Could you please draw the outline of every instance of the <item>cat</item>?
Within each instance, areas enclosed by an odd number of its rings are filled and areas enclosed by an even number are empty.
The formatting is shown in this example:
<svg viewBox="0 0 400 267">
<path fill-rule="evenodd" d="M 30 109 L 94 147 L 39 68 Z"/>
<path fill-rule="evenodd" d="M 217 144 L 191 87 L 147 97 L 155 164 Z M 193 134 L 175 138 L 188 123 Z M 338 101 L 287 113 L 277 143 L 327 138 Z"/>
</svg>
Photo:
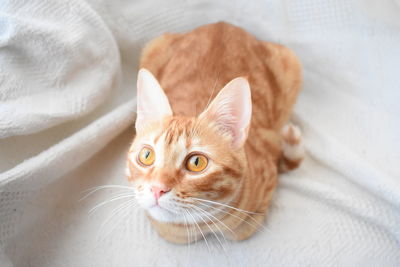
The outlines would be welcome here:
<svg viewBox="0 0 400 267">
<path fill-rule="evenodd" d="M 301 85 L 301 65 L 292 51 L 281 45 L 259 40 L 239 27 L 223 22 L 203 26 L 185 34 L 165 34 L 147 44 L 142 53 L 137 83 L 137 103 L 136 134 L 127 156 L 128 180 L 133 183 L 137 201 L 146 211 L 150 220 L 160 236 L 173 243 L 190 243 L 217 232 L 231 240 L 243 240 L 250 237 L 261 227 L 277 184 L 278 172 L 296 169 L 303 160 L 304 152 L 301 130 L 288 122 Z"/>
</svg>

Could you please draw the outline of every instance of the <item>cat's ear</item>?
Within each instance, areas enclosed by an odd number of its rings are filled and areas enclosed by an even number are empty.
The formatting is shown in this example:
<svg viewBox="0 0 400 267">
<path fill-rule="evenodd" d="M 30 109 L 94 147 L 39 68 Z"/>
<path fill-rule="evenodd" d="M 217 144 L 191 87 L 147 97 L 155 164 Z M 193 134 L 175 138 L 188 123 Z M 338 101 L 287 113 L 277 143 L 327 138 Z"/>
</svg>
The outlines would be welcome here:
<svg viewBox="0 0 400 267">
<path fill-rule="evenodd" d="M 154 76 L 147 70 L 143 68 L 139 70 L 137 81 L 137 116 L 135 126 L 137 131 L 140 131 L 142 129 L 150 122 L 158 121 L 163 119 L 164 117 L 172 115 L 172 111 L 168 99 L 160 85 Z"/>
<path fill-rule="evenodd" d="M 241 147 L 247 139 L 251 118 L 252 110 L 251 93 L 248 81 L 242 77 L 232 79 L 219 93 L 204 112 L 198 118 L 206 118 L 210 121 L 214 121 L 223 133 L 228 132 L 232 137 L 232 144 L 234 149 Z"/>
</svg>

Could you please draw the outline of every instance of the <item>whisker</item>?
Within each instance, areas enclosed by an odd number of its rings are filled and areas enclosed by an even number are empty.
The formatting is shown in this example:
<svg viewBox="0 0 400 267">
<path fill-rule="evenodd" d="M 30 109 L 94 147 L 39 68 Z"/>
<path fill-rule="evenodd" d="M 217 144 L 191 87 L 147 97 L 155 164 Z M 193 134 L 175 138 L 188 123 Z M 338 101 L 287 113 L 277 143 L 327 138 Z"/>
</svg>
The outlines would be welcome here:
<svg viewBox="0 0 400 267">
<path fill-rule="evenodd" d="M 206 210 L 199 208 L 201 207 L 195 206 L 198 208 L 206 212 L 220 223 L 228 230 L 234 235 L 236 236 L 236 233 L 229 227 L 223 222 L 219 219 L 213 215 L 209 212 L 205 211 Z M 202 204 L 201 202 L 200 204 Z M 224 237 L 225 239 L 225 236 Z"/>
<path fill-rule="evenodd" d="M 98 191 L 103 189 L 107 189 L 111 188 L 114 189 L 118 189 L 133 190 L 133 187 L 118 185 L 105 185 L 101 186 L 98 186 L 87 189 L 82 191 L 81 193 L 88 193 L 77 201 L 81 201 L 85 199 L 94 193 Z"/>
<path fill-rule="evenodd" d="M 102 232 L 107 223 L 111 221 L 117 214 L 125 210 L 126 210 L 125 214 L 114 224 L 115 226 L 111 227 L 109 232 L 102 234 L 103 236 L 103 240 L 111 233 L 114 231 L 117 224 L 123 219 L 127 217 L 128 214 L 129 216 L 129 208 L 134 207 L 138 204 L 136 202 L 135 204 L 135 199 L 130 200 L 126 201 L 125 202 L 117 206 L 117 208 L 111 212 L 110 216 L 105 219 L 107 220 L 104 220 L 99 229 L 99 236 L 101 232 Z"/>
<path fill-rule="evenodd" d="M 125 193 L 117 196 L 115 196 L 110 199 L 104 201 L 96 205 L 92 208 L 89 210 L 89 214 L 93 213 L 94 211 L 103 206 L 111 202 L 121 199 L 130 197 L 134 197 L 134 194 L 130 193 Z"/>
<path fill-rule="evenodd" d="M 198 216 L 210 230 L 216 238 L 218 241 L 222 249 L 225 251 L 224 247 L 218 236 L 212 228 L 204 219 L 202 216 L 198 215 Z M 199 210 L 203 215 L 204 213 L 200 210 L 198 208 L 198 212 Z M 196 206 L 193 206 L 193 208 L 196 208 Z"/>
<path fill-rule="evenodd" d="M 225 204 L 208 200 L 200 199 L 192 197 L 192 199 L 193 199 L 210 203 L 223 206 L 229 208 L 233 209 L 239 212 L 256 215 L 264 215 L 264 213 L 261 213 L 251 212 L 236 208 Z M 268 232 L 272 232 L 262 224 L 256 220 L 256 219 L 249 215 L 248 218 L 249 218 L 255 222 L 259 227 L 264 228 L 262 229 Z"/>
<path fill-rule="evenodd" d="M 216 88 L 217 83 L 219 79 L 220 74 L 220 70 L 217 75 L 216 79 L 212 88 L 212 90 L 207 102 L 206 105 L 203 110 L 206 110 L 209 106 L 211 102 L 211 100 L 214 94 L 214 92 Z M 190 137 L 192 137 L 197 133 L 199 126 L 200 128 L 200 123 L 199 123 L 192 129 Z M 197 107 L 196 105 L 196 109 L 195 113 L 197 117 Z"/>
<path fill-rule="evenodd" d="M 214 204 L 223 206 L 229 208 L 239 211 L 251 214 L 259 215 L 263 215 L 263 213 L 252 212 L 240 209 L 226 204 L 214 201 L 208 200 L 192 197 L 191 198 L 195 200 L 202 201 Z"/>
<path fill-rule="evenodd" d="M 206 110 L 209 106 L 211 102 L 213 96 L 220 76 L 220 71 L 218 71 L 217 76 L 215 80 L 214 85 L 213 85 L 211 93 L 207 102 L 206 105 L 203 110 Z M 196 123 L 190 133 L 189 138 L 193 138 L 193 137 L 198 131 L 199 126 L 200 128 L 200 123 Z M 195 115 L 199 120 L 199 117 L 197 113 L 197 103 L 195 106 Z"/>
<path fill-rule="evenodd" d="M 216 222 L 209 217 L 208 214 L 215 218 L 216 219 L 226 227 L 230 230 L 230 228 L 228 227 L 217 218 L 205 210 L 199 207 L 194 206 L 192 207 L 196 209 L 200 212 L 206 216 L 215 226 L 224 239 L 226 245 L 227 243 L 227 241 L 225 236 L 223 232 Z M 214 230 L 213 232 L 215 236 L 219 242 L 226 255 L 228 257 L 226 249 L 223 245 L 219 238 L 218 237 L 215 233 Z"/>
<path fill-rule="evenodd" d="M 231 216 L 237 218 L 251 226 L 255 229 L 259 229 L 259 227 L 256 227 L 258 226 L 252 224 L 244 219 L 236 215 L 222 209 L 208 205 L 204 203 L 199 202 L 199 204 L 204 206 L 207 207 L 214 209 L 215 209 Z M 264 225 L 257 224 L 262 227 Z M 248 216 L 250 216 L 246 214 L 247 213 L 242 213 L 245 214 Z"/>
<path fill-rule="evenodd" d="M 185 220 L 185 224 L 187 233 L 188 246 L 186 263 L 187 262 L 186 266 L 190 265 L 189 264 L 190 253 L 191 245 L 191 230 L 189 233 L 189 226 L 187 218 L 185 214 L 183 214 Z"/>
<path fill-rule="evenodd" d="M 214 92 L 216 88 L 216 86 L 220 76 L 220 69 L 217 74 L 217 76 L 213 86 L 212 91 L 209 98 L 207 103 L 204 109 L 205 111 L 208 108 L 211 102 L 212 97 L 214 94 Z"/>
<path fill-rule="evenodd" d="M 233 234 L 236 235 L 236 233 L 229 227 L 223 222 L 219 219 L 209 212 L 195 205 L 188 203 L 187 203 L 184 205 L 177 203 L 178 206 L 182 208 L 190 207 L 192 208 L 199 209 L 200 212 L 204 212 L 207 214 L 205 214 L 210 221 L 215 224 L 215 225 L 218 229 L 226 241 L 225 235 L 224 235 L 222 230 L 219 227 L 209 216 L 210 216 L 216 220 L 220 223 L 226 228 Z M 205 205 L 208 207 L 214 208 L 213 207 Z M 199 203 L 199 204 L 203 204 L 204 205 L 203 203 Z"/>
<path fill-rule="evenodd" d="M 102 229 L 107 222 L 113 218 L 119 212 L 131 204 L 135 202 L 135 201 L 133 198 L 132 200 L 128 200 L 118 205 L 117 206 L 111 213 L 109 217 L 101 224 L 100 229 Z"/>
<path fill-rule="evenodd" d="M 229 243 L 226 238 L 223 232 L 216 222 L 213 220 L 208 216 L 206 215 L 208 214 L 214 218 L 226 228 L 233 234 L 236 236 L 236 232 L 235 234 L 230 227 L 229 227 L 219 219 L 209 212 L 207 211 L 206 210 L 194 205 L 197 209 L 199 209 L 204 212 L 208 219 L 213 223 L 220 233 L 224 239 L 225 243 L 225 245 L 229 247 Z M 230 261 L 230 257 L 229 257 L 227 252 L 226 247 L 222 246 L 221 242 L 220 242 L 227 260 L 228 266 L 232 266 L 232 264 Z"/>
<path fill-rule="evenodd" d="M 193 216 L 190 212 L 189 210 L 185 210 L 186 213 L 187 211 L 187 214 L 191 216 L 195 225 L 196 225 L 202 236 L 205 241 L 206 244 L 210 254 L 211 252 L 211 250 L 208 243 L 206 238 L 200 227 Z"/>
<path fill-rule="evenodd" d="M 118 188 L 129 189 L 133 189 L 133 187 L 132 186 L 116 185 L 108 184 L 110 185 L 104 185 L 92 187 L 84 190 L 81 192 L 83 193 L 93 190 L 108 188 Z"/>
</svg>

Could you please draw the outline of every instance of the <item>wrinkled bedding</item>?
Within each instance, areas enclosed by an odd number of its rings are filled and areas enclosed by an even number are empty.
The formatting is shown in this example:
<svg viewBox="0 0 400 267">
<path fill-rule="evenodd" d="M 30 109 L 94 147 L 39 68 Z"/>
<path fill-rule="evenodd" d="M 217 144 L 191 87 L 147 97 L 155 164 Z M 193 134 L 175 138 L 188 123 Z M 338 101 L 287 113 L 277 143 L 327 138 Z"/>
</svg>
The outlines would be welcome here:
<svg viewBox="0 0 400 267">
<path fill-rule="evenodd" d="M 73 0 L 69 1 L 6 0 L 0 2 L 0 267 L 39 266 L 216 266 L 400 266 L 400 82 L 399 73 L 400 51 L 400 2 L 396 0 L 369 1 L 363 0 L 246 1 L 242 0 L 139 1 Z M 223 249 L 215 238 L 208 236 L 208 244 L 201 242 L 187 246 L 170 244 L 157 236 L 141 210 L 137 208 L 114 213 L 121 201 L 112 201 L 89 213 L 94 206 L 122 192 L 110 189 L 99 190 L 83 200 L 84 190 L 101 185 L 128 185 L 124 173 L 126 151 L 134 135 L 136 75 L 140 52 L 146 42 L 165 32 L 185 32 L 203 24 L 222 20 L 241 26 L 261 39 L 282 43 L 294 50 L 302 62 L 304 79 L 303 89 L 296 105 L 292 120 L 302 128 L 308 155 L 300 169 L 280 176 L 278 188 L 264 229 L 250 239 L 239 243 L 223 242 Z"/>
</svg>

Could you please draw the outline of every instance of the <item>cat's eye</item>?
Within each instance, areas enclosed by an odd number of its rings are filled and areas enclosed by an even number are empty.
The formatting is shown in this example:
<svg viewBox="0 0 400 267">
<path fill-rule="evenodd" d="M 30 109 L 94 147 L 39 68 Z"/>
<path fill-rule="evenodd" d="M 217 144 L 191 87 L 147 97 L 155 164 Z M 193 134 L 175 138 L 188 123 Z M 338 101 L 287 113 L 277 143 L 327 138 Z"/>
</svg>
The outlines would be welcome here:
<svg viewBox="0 0 400 267">
<path fill-rule="evenodd" d="M 193 172 L 200 172 L 204 170 L 207 167 L 208 163 L 208 159 L 206 156 L 199 154 L 193 154 L 187 159 L 186 164 L 186 169 Z"/>
<path fill-rule="evenodd" d="M 138 155 L 138 161 L 141 165 L 148 166 L 152 165 L 154 163 L 155 159 L 155 154 L 152 148 L 146 146 L 142 148 Z"/>
</svg>

